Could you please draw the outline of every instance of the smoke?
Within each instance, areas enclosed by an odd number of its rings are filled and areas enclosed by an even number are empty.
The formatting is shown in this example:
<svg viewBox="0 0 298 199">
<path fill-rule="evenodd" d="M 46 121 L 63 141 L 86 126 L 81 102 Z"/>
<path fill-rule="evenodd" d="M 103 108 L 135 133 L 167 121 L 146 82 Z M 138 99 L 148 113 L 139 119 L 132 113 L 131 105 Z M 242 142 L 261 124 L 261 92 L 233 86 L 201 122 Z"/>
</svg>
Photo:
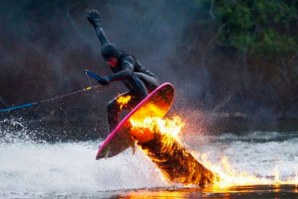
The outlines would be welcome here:
<svg viewBox="0 0 298 199">
<path fill-rule="evenodd" d="M 159 76 L 162 81 L 174 81 L 176 77 L 169 60 L 176 56 L 176 48 L 187 20 L 193 13 L 188 12 L 191 5 L 182 1 L 152 1 L 148 2 L 142 1 L 38 1 L 34 0 L 22 1 L 12 1 L 4 0 L 1 7 L 1 28 L 0 32 L 1 40 L 0 52 L 2 56 L 0 63 L 1 71 L 0 75 L 1 81 L 1 101 L 5 101 L 7 105 L 18 104 L 30 101 L 38 100 L 70 91 L 83 87 L 88 84 L 84 76 L 83 69 L 88 68 L 100 74 L 106 74 L 111 71 L 104 65 L 100 56 L 100 45 L 93 28 L 86 19 L 86 10 L 91 9 L 98 9 L 101 13 L 102 25 L 110 40 L 116 44 L 122 49 L 134 55 L 147 67 Z M 178 56 L 173 59 L 180 59 Z"/>
<path fill-rule="evenodd" d="M 278 98 L 273 83 L 263 84 L 266 80 L 260 76 L 252 76 L 240 60 L 233 60 L 236 56 L 229 52 L 225 52 L 215 47 L 216 31 L 213 25 L 208 24 L 213 20 L 209 12 L 210 6 L 207 1 L 161 0 L 141 1 L 133 0 L 121 1 L 117 0 L 85 1 L 49 1 L 41 0 L 13 1 L 3 0 L 0 10 L 0 52 L 1 56 L 0 65 L 0 108 L 40 100 L 67 93 L 89 86 L 83 70 L 87 68 L 102 76 L 111 73 L 110 69 L 104 64 L 100 54 L 100 44 L 93 28 L 86 19 L 86 11 L 90 9 L 96 9 L 100 11 L 102 25 L 109 39 L 121 49 L 133 55 L 145 66 L 158 76 L 161 82 L 172 82 L 176 89 L 176 98 L 175 107 L 189 109 L 195 108 L 222 111 L 257 113 L 266 113 L 264 117 L 268 118 L 267 113 L 274 112 L 268 104 L 281 107 L 285 109 L 294 109 L 289 105 L 279 106 Z M 100 108 L 93 112 L 105 112 L 106 103 L 120 93 L 125 91 L 121 83 L 114 83 L 102 93 L 100 98 L 90 101 L 86 104 L 97 104 Z M 73 101 L 63 108 L 68 112 L 75 104 L 87 101 L 83 99 Z M 226 57 L 230 53 L 232 57 Z M 99 117 L 105 117 L 104 113 Z"/>
<path fill-rule="evenodd" d="M 0 51 L 0 108 L 43 100 L 78 90 L 90 85 L 83 70 L 87 68 L 101 75 L 111 74 L 110 68 L 105 65 L 100 55 L 100 44 L 93 28 L 86 18 L 88 9 L 96 9 L 100 11 L 102 26 L 109 39 L 121 49 L 133 55 L 146 67 L 158 76 L 161 82 L 172 82 L 177 89 L 177 93 L 189 88 L 184 86 L 183 82 L 187 80 L 185 84 L 189 86 L 194 76 L 186 64 L 184 69 L 176 66 L 181 64 L 184 57 L 180 57 L 179 46 L 183 40 L 182 36 L 186 28 L 196 14 L 196 9 L 192 3 L 179 0 L 175 1 L 164 0 L 142 1 L 131 0 L 127 1 L 110 0 L 98 1 L 57 1 L 34 0 L 20 1 L 13 1 L 3 0 L 0 9 Z M 60 119 L 59 128 L 74 129 L 78 126 L 89 129 L 94 126 L 94 130 L 80 131 L 75 136 L 90 137 L 86 134 L 97 136 L 107 131 L 106 104 L 117 95 L 126 91 L 121 83 L 115 82 L 108 87 L 102 88 L 98 93 L 81 95 L 57 101 L 53 104 L 44 104 L 32 110 L 22 110 L 0 115 L 4 119 L 15 117 L 21 117 L 32 122 L 33 130 L 38 126 L 45 127 L 49 132 L 45 135 L 51 135 L 55 128 L 49 124 Z M 92 120 L 91 124 L 71 122 L 76 119 L 81 122 L 85 118 Z M 178 102 L 184 98 L 182 94 L 177 96 Z M 49 118 L 38 122 L 37 118 Z M 67 137 L 74 136 L 69 131 Z M 96 84 L 92 79 L 92 84 Z"/>
</svg>

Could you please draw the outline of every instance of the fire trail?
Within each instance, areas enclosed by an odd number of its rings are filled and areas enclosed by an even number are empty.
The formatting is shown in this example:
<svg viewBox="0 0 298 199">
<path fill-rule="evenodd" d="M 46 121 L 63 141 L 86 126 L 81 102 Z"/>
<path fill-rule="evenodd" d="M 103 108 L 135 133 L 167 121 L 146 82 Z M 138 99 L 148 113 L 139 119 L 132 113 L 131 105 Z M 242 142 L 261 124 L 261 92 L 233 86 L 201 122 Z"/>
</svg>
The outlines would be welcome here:
<svg viewBox="0 0 298 199">
<path fill-rule="evenodd" d="M 137 143 L 142 149 L 158 167 L 162 173 L 168 181 L 173 182 L 180 183 L 184 185 L 190 185 L 188 184 L 199 185 L 201 188 L 215 181 L 218 177 L 205 167 L 199 162 L 177 141 L 172 137 L 168 135 L 157 132 L 154 132 L 154 138 L 146 143 Z"/>
</svg>

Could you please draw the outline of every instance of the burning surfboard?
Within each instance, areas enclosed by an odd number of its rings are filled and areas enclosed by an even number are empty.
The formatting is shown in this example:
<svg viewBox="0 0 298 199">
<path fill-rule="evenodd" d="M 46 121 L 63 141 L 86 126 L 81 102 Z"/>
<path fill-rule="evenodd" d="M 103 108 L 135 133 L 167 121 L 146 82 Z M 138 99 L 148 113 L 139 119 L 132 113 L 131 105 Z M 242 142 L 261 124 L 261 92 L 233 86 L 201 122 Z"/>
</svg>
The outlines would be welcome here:
<svg viewBox="0 0 298 199">
<path fill-rule="evenodd" d="M 136 143 L 158 167 L 166 178 L 168 181 L 184 184 L 194 184 L 202 186 L 213 182 L 216 177 L 213 173 L 196 160 L 183 146 L 179 139 L 175 136 L 180 130 L 183 125 L 181 119 L 177 116 L 172 119 L 164 118 L 164 117 L 170 108 L 174 98 L 174 87 L 169 83 L 164 83 L 152 92 L 129 113 L 108 136 L 99 147 L 96 157 L 96 159 L 106 158 L 114 156 L 120 153 Z"/>
</svg>

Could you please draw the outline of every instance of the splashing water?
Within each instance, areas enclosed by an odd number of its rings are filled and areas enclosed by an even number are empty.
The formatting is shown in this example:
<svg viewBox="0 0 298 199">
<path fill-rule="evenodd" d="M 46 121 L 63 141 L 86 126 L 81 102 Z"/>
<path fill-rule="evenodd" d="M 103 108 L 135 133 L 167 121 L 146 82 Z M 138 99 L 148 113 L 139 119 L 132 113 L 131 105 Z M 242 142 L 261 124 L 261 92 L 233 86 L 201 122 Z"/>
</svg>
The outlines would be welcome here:
<svg viewBox="0 0 298 199">
<path fill-rule="evenodd" d="M 107 190 L 134 189 L 146 187 L 166 187 L 173 186 L 164 181 L 160 172 L 143 152 L 137 150 L 134 156 L 130 149 L 112 158 L 104 160 L 95 161 L 95 156 L 99 142 L 94 141 L 59 143 L 52 144 L 45 142 L 41 143 L 30 140 L 30 132 L 20 128 L 19 132 L 0 132 L 6 139 L 0 138 L 0 192 L 64 192 L 69 193 L 107 191 Z M 195 156 L 204 163 L 208 168 L 208 162 L 222 170 L 238 173 L 245 172 L 249 174 L 266 180 L 266 184 L 276 183 L 278 181 L 297 178 L 298 152 L 297 144 L 298 140 L 298 132 L 287 133 L 275 132 L 253 132 L 239 136 L 232 134 L 225 134 L 217 136 L 192 134 L 189 141 L 186 134 L 184 141 L 188 144 L 188 148 L 195 151 Z M 223 157 L 227 157 L 226 162 L 223 161 Z M 224 164 L 229 165 L 228 168 L 224 168 Z M 291 184 L 297 184 L 297 179 Z M 22 133 L 28 135 L 22 137 Z"/>
</svg>

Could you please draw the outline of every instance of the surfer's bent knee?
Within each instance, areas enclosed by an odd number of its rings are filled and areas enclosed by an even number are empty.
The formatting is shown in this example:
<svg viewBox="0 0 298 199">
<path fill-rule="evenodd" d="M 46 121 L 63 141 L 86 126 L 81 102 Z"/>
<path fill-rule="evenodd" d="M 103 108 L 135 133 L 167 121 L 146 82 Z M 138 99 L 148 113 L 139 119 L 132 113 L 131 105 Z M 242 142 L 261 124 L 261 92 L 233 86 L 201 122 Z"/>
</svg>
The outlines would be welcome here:
<svg viewBox="0 0 298 199">
<path fill-rule="evenodd" d="M 119 111 L 120 110 L 119 106 L 116 102 L 116 100 L 113 100 L 109 102 L 107 106 L 107 109 L 108 113 L 114 113 Z"/>
</svg>

